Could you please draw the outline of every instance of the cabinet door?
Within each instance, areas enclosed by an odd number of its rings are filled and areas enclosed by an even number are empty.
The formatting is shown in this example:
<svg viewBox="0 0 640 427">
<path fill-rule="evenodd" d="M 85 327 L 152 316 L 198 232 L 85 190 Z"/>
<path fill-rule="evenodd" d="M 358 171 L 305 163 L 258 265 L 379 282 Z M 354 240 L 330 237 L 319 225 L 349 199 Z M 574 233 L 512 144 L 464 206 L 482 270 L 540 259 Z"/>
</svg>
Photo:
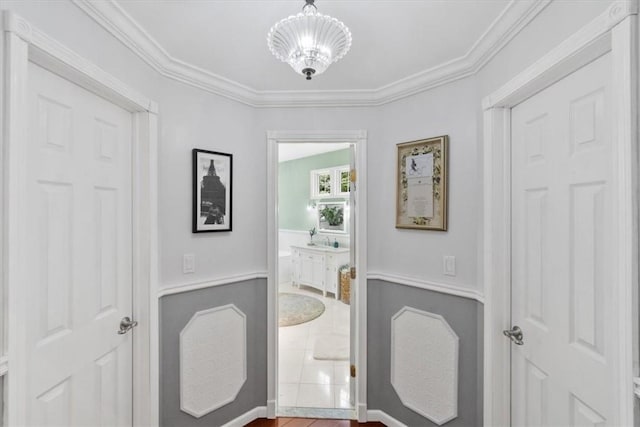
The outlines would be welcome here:
<svg viewBox="0 0 640 427">
<path fill-rule="evenodd" d="M 301 253 L 299 274 L 300 276 L 300 282 L 311 285 L 314 284 L 313 276 L 314 262 L 314 255 L 306 253 Z"/>
<path fill-rule="evenodd" d="M 315 255 L 312 268 L 313 272 L 313 284 L 318 287 L 322 289 L 324 288 L 325 275 L 324 274 L 324 255 Z"/>
<path fill-rule="evenodd" d="M 296 284 L 300 282 L 300 253 L 298 250 L 294 250 L 293 249 L 291 258 L 292 266 L 292 280 L 294 284 Z"/>
<path fill-rule="evenodd" d="M 325 276 L 326 290 L 336 295 L 337 289 L 337 273 L 336 256 L 330 253 L 327 257 L 326 269 Z"/>
</svg>

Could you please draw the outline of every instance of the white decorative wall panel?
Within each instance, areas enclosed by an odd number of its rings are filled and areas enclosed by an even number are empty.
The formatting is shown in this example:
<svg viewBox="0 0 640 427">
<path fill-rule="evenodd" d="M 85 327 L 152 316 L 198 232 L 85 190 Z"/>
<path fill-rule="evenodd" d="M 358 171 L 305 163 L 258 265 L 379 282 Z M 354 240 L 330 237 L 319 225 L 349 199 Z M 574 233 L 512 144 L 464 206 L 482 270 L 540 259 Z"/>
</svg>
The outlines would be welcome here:
<svg viewBox="0 0 640 427">
<path fill-rule="evenodd" d="M 437 424 L 441 425 L 457 417 L 458 387 L 458 358 L 459 338 L 442 316 L 409 307 L 405 307 L 393 316 L 391 330 L 391 383 L 403 404 L 407 407 Z"/>
<path fill-rule="evenodd" d="M 233 304 L 196 312 L 180 334 L 180 386 L 181 410 L 197 418 L 201 417 L 235 400 L 238 393 L 246 380 L 246 316 Z"/>
</svg>

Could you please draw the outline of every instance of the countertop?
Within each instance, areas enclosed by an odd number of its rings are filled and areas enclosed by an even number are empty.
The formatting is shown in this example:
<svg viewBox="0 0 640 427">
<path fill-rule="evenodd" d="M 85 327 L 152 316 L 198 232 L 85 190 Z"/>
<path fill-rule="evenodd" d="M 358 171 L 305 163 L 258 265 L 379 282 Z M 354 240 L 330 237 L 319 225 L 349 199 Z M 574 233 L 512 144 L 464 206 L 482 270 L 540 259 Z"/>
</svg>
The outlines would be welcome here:
<svg viewBox="0 0 640 427">
<path fill-rule="evenodd" d="M 334 248 L 333 246 L 329 246 L 321 244 L 317 244 L 315 245 L 292 245 L 291 248 L 296 248 L 306 250 L 311 250 L 320 252 L 331 253 L 342 253 L 349 252 L 350 248 L 346 247 L 342 247 Z"/>
</svg>

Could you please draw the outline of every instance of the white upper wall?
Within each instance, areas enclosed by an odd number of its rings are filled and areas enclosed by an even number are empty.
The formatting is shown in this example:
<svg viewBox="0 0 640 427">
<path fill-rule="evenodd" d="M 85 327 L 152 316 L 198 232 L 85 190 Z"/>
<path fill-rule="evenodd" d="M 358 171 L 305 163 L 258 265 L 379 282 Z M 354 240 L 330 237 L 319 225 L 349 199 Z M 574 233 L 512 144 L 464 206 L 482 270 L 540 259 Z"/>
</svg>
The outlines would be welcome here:
<svg viewBox="0 0 640 427">
<path fill-rule="evenodd" d="M 476 269 L 476 238 L 478 202 L 476 195 L 479 184 L 476 179 L 477 140 L 476 129 L 475 84 L 474 79 L 465 79 L 382 107 L 380 115 L 382 130 L 381 138 L 372 139 L 369 150 L 368 177 L 369 270 L 390 273 L 433 282 L 450 284 L 473 289 L 477 288 Z M 395 229 L 396 183 L 396 144 L 441 135 L 449 135 L 448 172 L 448 232 L 399 229 Z M 456 257 L 456 276 L 443 276 L 443 258 L 446 254 Z"/>
<path fill-rule="evenodd" d="M 554 1 L 477 75 L 381 107 L 359 108 L 299 108 L 255 109 L 173 81 L 160 76 L 70 2 L 5 1 L 1 8 L 14 10 L 42 30 L 155 101 L 159 103 L 159 193 L 160 287 L 176 286 L 246 273 L 267 271 L 266 214 L 266 130 L 344 130 L 364 129 L 368 131 L 368 247 L 370 271 L 401 275 L 429 281 L 444 282 L 463 287 L 481 289 L 481 268 L 482 180 L 482 118 L 480 100 L 606 9 L 610 1 Z M 449 232 L 400 230 L 395 228 L 395 144 L 443 134 L 450 135 L 449 170 Z M 234 162 L 233 193 L 233 231 L 229 233 L 191 234 L 191 149 L 195 147 L 232 153 Z M 442 276 L 442 255 L 454 255 L 457 259 L 457 277 Z M 182 256 L 185 252 L 196 255 L 196 274 L 182 274 Z"/>
<path fill-rule="evenodd" d="M 255 110 L 239 103 L 222 98 L 160 76 L 78 8 L 68 1 L 2 1 L 2 8 L 14 11 L 43 31 L 159 104 L 158 191 L 160 287 L 186 284 L 244 273 L 266 270 L 266 226 L 256 219 L 265 211 L 264 188 L 266 169 L 265 156 L 255 153 L 260 141 L 251 141 L 251 134 Z M 229 233 L 213 233 L 191 234 L 192 189 L 191 148 L 198 148 L 232 153 L 234 162 L 233 199 L 233 231 Z M 196 274 L 182 274 L 182 256 L 186 253 L 196 254 Z"/>
<path fill-rule="evenodd" d="M 483 238 L 482 233 L 483 212 L 482 205 L 483 189 L 482 185 L 483 173 L 482 163 L 483 159 L 483 113 L 481 109 L 481 100 L 499 88 L 562 42 L 608 9 L 614 1 L 610 0 L 557 0 L 552 2 L 508 44 L 475 76 L 477 95 L 475 102 L 478 117 L 477 124 L 478 145 L 477 170 L 477 182 L 479 183 L 476 196 L 478 200 L 478 236 L 477 240 L 478 256 L 478 269 L 477 273 L 479 287 L 483 288 L 482 281 L 483 274 L 482 259 Z"/>
</svg>

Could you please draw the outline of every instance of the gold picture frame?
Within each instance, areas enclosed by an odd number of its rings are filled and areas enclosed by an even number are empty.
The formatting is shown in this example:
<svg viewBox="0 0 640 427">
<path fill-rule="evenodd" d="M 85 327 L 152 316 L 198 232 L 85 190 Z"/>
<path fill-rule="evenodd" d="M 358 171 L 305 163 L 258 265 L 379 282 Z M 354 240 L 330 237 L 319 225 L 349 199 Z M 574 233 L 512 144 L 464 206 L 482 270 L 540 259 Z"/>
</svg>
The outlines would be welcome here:
<svg viewBox="0 0 640 427">
<path fill-rule="evenodd" d="M 447 169 L 448 135 L 436 137 L 397 144 L 397 159 L 396 212 L 396 228 L 447 231 Z"/>
</svg>

